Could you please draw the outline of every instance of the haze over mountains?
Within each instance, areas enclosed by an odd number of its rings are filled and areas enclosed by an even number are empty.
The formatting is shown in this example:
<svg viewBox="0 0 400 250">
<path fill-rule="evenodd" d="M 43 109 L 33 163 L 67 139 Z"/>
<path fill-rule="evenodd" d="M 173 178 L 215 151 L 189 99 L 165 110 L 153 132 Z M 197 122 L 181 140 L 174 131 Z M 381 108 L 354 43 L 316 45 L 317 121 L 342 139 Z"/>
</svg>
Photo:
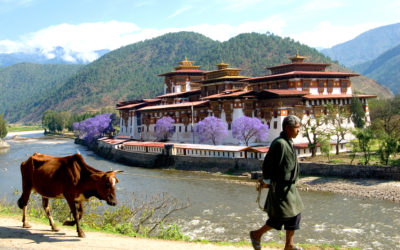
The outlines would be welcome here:
<svg viewBox="0 0 400 250">
<path fill-rule="evenodd" d="M 336 60 L 341 64 L 359 73 L 377 81 L 381 84 L 387 87 L 395 94 L 400 93 L 400 23 L 398 23 L 376 28 L 366 32 L 347 42 L 335 46 L 329 49 L 320 50 L 320 51 L 331 58 L 331 59 Z"/>
<path fill-rule="evenodd" d="M 34 66 L 30 64 L 18 64 L 6 67 L 0 68 L 0 87 L 1 99 L 0 113 L 5 113 L 5 118 L 11 122 L 39 121 L 43 112 L 49 109 L 62 111 L 83 112 L 90 110 L 98 110 L 102 107 L 113 107 L 117 101 L 132 99 L 150 98 L 162 94 L 163 84 L 163 79 L 156 75 L 168 72 L 186 57 L 205 70 L 215 70 L 217 64 L 223 61 L 234 67 L 243 69 L 242 75 L 251 76 L 258 76 L 268 74 L 264 68 L 290 62 L 288 58 L 297 52 L 308 57 L 307 61 L 326 63 L 332 63 L 331 71 L 346 71 L 350 70 L 336 64 L 317 50 L 301 44 L 289 38 L 284 38 L 271 34 L 261 34 L 255 33 L 239 35 L 225 42 L 215 41 L 197 33 L 189 32 L 177 32 L 168 34 L 152 39 L 132 44 L 105 54 L 97 60 L 87 65 L 48 65 Z M 352 79 L 353 87 L 356 92 L 371 94 L 375 94 L 381 97 L 390 97 L 394 95 L 388 89 L 365 77 L 361 76 Z M 54 67 L 46 71 L 45 67 Z"/>
</svg>

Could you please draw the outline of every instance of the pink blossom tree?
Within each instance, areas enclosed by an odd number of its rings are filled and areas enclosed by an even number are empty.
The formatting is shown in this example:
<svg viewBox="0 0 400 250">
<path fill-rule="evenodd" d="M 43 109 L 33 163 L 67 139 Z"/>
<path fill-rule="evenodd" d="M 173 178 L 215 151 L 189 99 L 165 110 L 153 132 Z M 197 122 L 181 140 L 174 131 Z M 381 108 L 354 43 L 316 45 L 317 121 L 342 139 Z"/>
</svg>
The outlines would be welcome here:
<svg viewBox="0 0 400 250">
<path fill-rule="evenodd" d="M 213 116 L 210 116 L 205 118 L 197 124 L 196 129 L 196 133 L 199 139 L 200 143 L 202 143 L 210 141 L 215 145 L 220 142 L 223 137 L 227 136 L 228 133 L 226 125 L 222 120 Z"/>
<path fill-rule="evenodd" d="M 155 136 L 157 141 L 167 141 L 169 137 L 170 137 L 175 133 L 173 124 L 175 121 L 174 119 L 168 116 L 165 116 L 157 121 L 155 127 L 154 136 Z"/>
<path fill-rule="evenodd" d="M 264 141 L 267 139 L 268 135 L 269 128 L 268 125 L 262 123 L 258 118 L 251 118 L 246 116 L 242 116 L 242 117 L 235 119 L 232 124 L 232 136 L 240 142 L 246 144 L 247 147 L 251 139 L 256 139 L 260 141 Z"/>
</svg>

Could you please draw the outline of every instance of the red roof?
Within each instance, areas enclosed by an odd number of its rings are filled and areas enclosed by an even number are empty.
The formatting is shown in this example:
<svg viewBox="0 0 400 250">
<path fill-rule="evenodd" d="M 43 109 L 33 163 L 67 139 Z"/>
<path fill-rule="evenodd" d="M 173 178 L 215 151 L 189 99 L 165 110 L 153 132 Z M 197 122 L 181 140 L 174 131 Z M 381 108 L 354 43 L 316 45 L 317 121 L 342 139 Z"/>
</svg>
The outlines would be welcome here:
<svg viewBox="0 0 400 250">
<path fill-rule="evenodd" d="M 186 91 L 186 92 L 170 93 L 158 96 L 157 97 L 159 98 L 170 97 L 182 95 L 187 94 L 193 94 L 197 92 L 200 93 L 200 89 L 193 89 L 195 90 Z"/>
<path fill-rule="evenodd" d="M 194 73 L 201 73 L 203 74 L 208 72 L 209 71 L 201 70 L 177 70 L 169 72 L 161 74 L 157 75 L 159 76 L 165 76 L 175 74 L 182 74 L 189 73 L 187 74 Z"/>
<path fill-rule="evenodd" d="M 141 105 L 145 104 L 145 102 L 143 102 L 139 103 L 131 104 L 115 108 L 118 110 L 126 109 L 130 109 Z"/>
<path fill-rule="evenodd" d="M 280 77 L 294 77 L 298 75 L 315 76 L 322 76 L 320 77 L 327 76 L 335 76 L 342 77 L 359 76 L 359 74 L 351 73 L 338 72 L 320 71 L 293 71 L 289 72 L 280 74 L 274 74 L 263 76 L 250 78 L 245 80 L 240 80 L 243 81 L 248 81 L 250 82 L 254 80 L 267 80 Z"/>
<path fill-rule="evenodd" d="M 302 65 L 311 66 L 326 66 L 324 67 L 331 65 L 329 64 L 314 63 L 306 62 L 303 62 L 299 63 L 292 63 L 275 66 L 269 67 L 266 69 L 275 69 L 284 67 L 293 66 L 291 65 L 296 66 L 304 66 Z"/>
<path fill-rule="evenodd" d="M 127 141 L 127 139 L 116 139 L 105 137 L 102 138 L 97 140 L 99 140 L 105 142 L 105 143 L 113 145 L 122 143 Z"/>
<path fill-rule="evenodd" d="M 293 89 L 266 89 L 262 90 L 265 92 L 269 92 L 280 96 L 303 96 L 309 94 L 309 92 L 307 91 L 301 91 Z"/>
<path fill-rule="evenodd" d="M 269 147 L 252 147 L 247 151 L 254 152 L 267 153 L 269 151 Z"/>
<path fill-rule="evenodd" d="M 130 142 L 126 142 L 122 145 L 133 146 L 139 146 L 156 147 L 161 147 L 163 148 L 166 143 L 156 142 L 142 142 L 132 141 L 128 141 Z"/>
<path fill-rule="evenodd" d="M 225 91 L 222 93 L 216 94 L 201 98 L 202 99 L 204 100 L 209 99 L 213 99 L 229 97 L 235 97 L 250 93 L 251 91 L 237 91 L 231 90 L 235 92 L 231 92 Z"/>
<path fill-rule="evenodd" d="M 208 101 L 197 101 L 193 102 L 186 102 L 177 104 L 161 105 L 157 105 L 149 106 L 138 109 L 138 111 L 156 110 L 163 109 L 178 108 L 196 106 L 200 106 L 204 104 L 208 103 Z"/>
</svg>

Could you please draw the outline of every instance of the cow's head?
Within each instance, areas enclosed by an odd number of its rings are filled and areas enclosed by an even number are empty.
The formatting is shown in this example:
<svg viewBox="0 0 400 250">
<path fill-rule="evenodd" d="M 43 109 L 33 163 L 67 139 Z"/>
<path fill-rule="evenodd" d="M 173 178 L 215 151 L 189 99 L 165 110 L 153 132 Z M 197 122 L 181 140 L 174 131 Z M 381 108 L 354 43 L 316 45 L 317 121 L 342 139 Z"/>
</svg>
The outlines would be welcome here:
<svg viewBox="0 0 400 250">
<path fill-rule="evenodd" d="M 122 172 L 124 171 L 118 170 L 115 171 L 110 171 L 103 173 L 103 174 L 100 181 L 97 186 L 98 186 L 98 190 L 97 190 L 101 199 L 105 200 L 109 205 L 114 206 L 118 203 L 116 198 L 115 191 L 116 183 L 118 183 L 118 179 L 115 176 L 116 173 Z"/>
</svg>

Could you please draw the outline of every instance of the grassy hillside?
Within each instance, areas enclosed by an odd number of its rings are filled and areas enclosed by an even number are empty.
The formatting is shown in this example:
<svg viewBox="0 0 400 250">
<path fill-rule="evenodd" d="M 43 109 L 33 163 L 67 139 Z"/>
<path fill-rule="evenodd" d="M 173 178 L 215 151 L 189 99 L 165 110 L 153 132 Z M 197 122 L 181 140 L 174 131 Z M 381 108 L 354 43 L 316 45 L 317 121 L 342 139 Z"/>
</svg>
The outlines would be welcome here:
<svg viewBox="0 0 400 250">
<path fill-rule="evenodd" d="M 359 72 L 364 75 L 377 81 L 385 86 L 394 92 L 395 94 L 400 93 L 400 44 L 394 48 L 389 50 L 374 60 L 368 62 L 363 64 L 359 65 L 353 67 L 355 71 Z"/>
<path fill-rule="evenodd" d="M 277 36 L 253 33 L 249 34 L 242 34 L 225 42 L 214 41 L 202 35 L 191 32 L 180 32 L 167 34 L 159 37 L 123 47 L 107 54 L 90 64 L 85 66 L 65 82 L 47 92 L 36 99 L 34 105 L 26 104 L 13 106 L 28 114 L 13 118 L 22 121 L 30 121 L 40 119 L 42 112 L 48 109 L 65 110 L 76 112 L 83 112 L 89 110 L 98 110 L 102 107 L 115 106 L 116 102 L 123 100 L 145 98 L 150 98 L 162 93 L 163 85 L 163 78 L 157 76 L 157 74 L 168 72 L 186 57 L 190 60 L 194 60 L 196 65 L 205 70 L 216 70 L 216 65 L 222 61 L 229 63 L 231 67 L 243 68 L 242 75 L 253 76 L 266 75 L 266 67 L 289 62 L 289 58 L 297 52 L 308 57 L 308 61 L 328 63 L 332 63 L 329 59 L 314 49 L 287 38 L 282 38 Z M 391 95 L 390 91 L 378 85 L 372 88 L 372 93 L 384 95 Z M 372 85 L 363 79 L 359 86 L 364 87 Z M 347 69 L 336 67 L 342 71 Z M 360 88 L 361 93 L 365 90 Z"/>
<path fill-rule="evenodd" d="M 383 53 L 388 50 L 400 44 L 400 23 L 379 27 L 363 33 L 355 38 L 349 41 L 335 46 L 329 49 L 322 50 L 321 52 L 333 59 L 339 61 L 340 64 L 347 66 L 352 66 L 370 61 L 376 58 Z"/>
</svg>

